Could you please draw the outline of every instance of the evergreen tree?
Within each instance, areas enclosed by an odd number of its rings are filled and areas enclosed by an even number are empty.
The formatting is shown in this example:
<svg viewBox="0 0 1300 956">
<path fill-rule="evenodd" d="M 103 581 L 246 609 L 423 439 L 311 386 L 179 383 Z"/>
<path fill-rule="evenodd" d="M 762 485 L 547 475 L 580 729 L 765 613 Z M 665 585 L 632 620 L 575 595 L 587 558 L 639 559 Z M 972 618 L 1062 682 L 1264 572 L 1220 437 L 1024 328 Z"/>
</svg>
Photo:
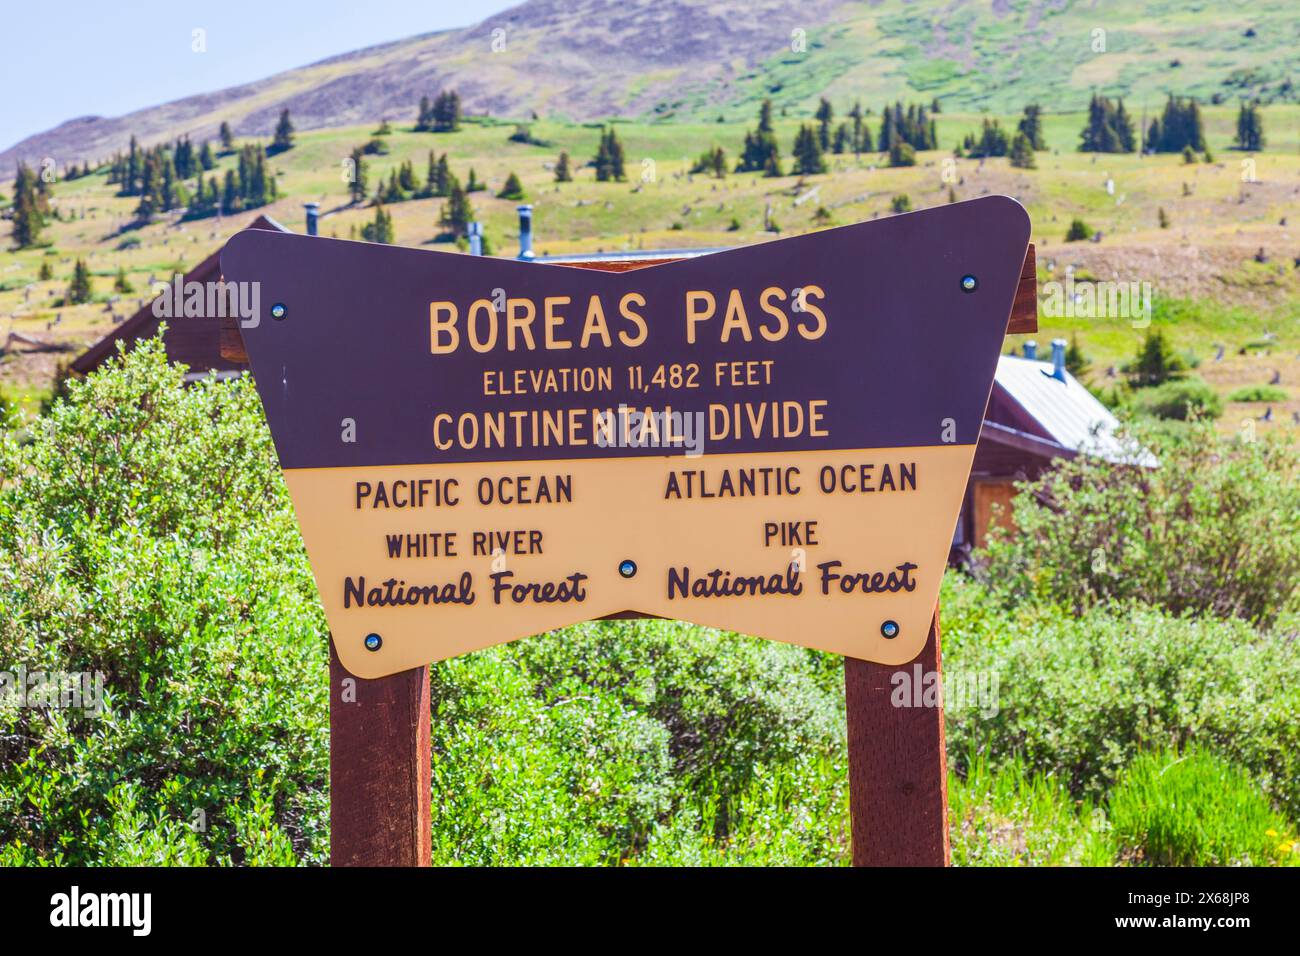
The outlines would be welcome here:
<svg viewBox="0 0 1300 956">
<path fill-rule="evenodd" d="M 499 198 L 516 201 L 522 201 L 525 197 L 523 186 L 516 173 L 510 172 L 501 191 L 497 194 Z"/>
<path fill-rule="evenodd" d="M 1206 148 L 1202 115 L 1198 103 L 1190 98 L 1181 98 L 1170 94 L 1160 117 L 1153 120 L 1147 131 L 1145 146 L 1149 152 L 1178 153 L 1189 147 L 1196 152 L 1204 152 Z"/>
<path fill-rule="evenodd" d="M 832 126 L 834 113 L 832 105 L 826 98 L 821 97 L 815 116 L 818 123 L 817 132 L 818 144 L 821 154 L 831 149 Z"/>
<path fill-rule="evenodd" d="M 562 151 L 559 155 L 555 168 L 554 175 L 555 182 L 560 183 L 573 181 L 569 153 Z"/>
<path fill-rule="evenodd" d="M 20 249 L 31 247 L 39 242 L 40 234 L 45 225 L 45 216 L 42 209 L 43 204 L 38 185 L 39 178 L 26 163 L 20 162 L 17 167 L 14 185 L 14 201 L 12 219 L 12 235 L 15 246 Z"/>
<path fill-rule="evenodd" d="M 1239 149 L 1253 152 L 1262 150 L 1265 144 L 1265 140 L 1261 110 L 1258 101 L 1247 103 L 1243 101 L 1240 106 L 1237 122 L 1237 130 L 1235 140 L 1235 146 Z"/>
<path fill-rule="evenodd" d="M 50 281 L 53 277 L 53 270 L 51 265 L 47 260 L 43 259 L 38 270 L 38 281 Z"/>
<path fill-rule="evenodd" d="M 1023 115 L 1018 125 L 1018 132 L 1022 134 L 1027 138 L 1031 150 L 1043 150 L 1047 149 L 1043 134 L 1040 105 L 1030 104 L 1024 107 Z"/>
<path fill-rule="evenodd" d="M 1115 102 L 1094 93 L 1090 101 L 1088 119 L 1081 136 L 1080 151 L 1106 153 L 1133 152 L 1136 147 L 1135 133 L 1132 122 L 1121 99 Z"/>
<path fill-rule="evenodd" d="M 431 113 L 431 129 L 435 132 L 453 132 L 459 130 L 462 117 L 460 98 L 457 92 L 453 90 L 440 93 L 434 102 Z"/>
<path fill-rule="evenodd" d="M 372 222 L 364 225 L 361 232 L 361 238 L 365 241 L 384 244 L 392 244 L 394 240 L 394 232 L 391 215 L 385 210 L 383 204 L 379 203 L 375 208 L 375 216 Z"/>
<path fill-rule="evenodd" d="M 232 150 L 234 145 L 234 139 L 233 132 L 228 122 L 224 121 L 220 124 L 219 134 L 219 138 L 222 149 L 226 151 Z"/>
<path fill-rule="evenodd" d="M 780 155 L 772 124 L 772 104 L 770 100 L 764 100 L 760 107 L 758 126 L 756 130 L 746 132 L 744 144 L 736 171 L 745 172 L 753 172 L 762 171 L 766 175 L 780 176 Z"/>
<path fill-rule="evenodd" d="M 849 114 L 852 121 L 852 151 L 857 155 L 869 148 L 871 138 L 864 121 L 862 108 L 859 101 L 855 101 L 854 105 Z"/>
<path fill-rule="evenodd" d="M 791 171 L 797 175 L 810 175 L 825 172 L 826 168 L 818 134 L 811 125 L 803 124 L 796 135 L 792 152 L 794 165 Z"/>
<path fill-rule="evenodd" d="M 1076 333 L 1072 333 L 1069 345 L 1065 354 L 1065 366 L 1067 371 L 1077 379 L 1086 374 L 1090 365 L 1079 344 Z"/>
<path fill-rule="evenodd" d="M 467 182 L 465 188 L 466 193 L 471 193 L 486 190 L 486 185 L 477 179 L 474 167 L 470 167 Z"/>
<path fill-rule="evenodd" d="M 368 178 L 363 148 L 358 147 L 353 149 L 350 155 L 351 178 L 348 184 L 348 188 L 350 199 L 353 204 L 361 202 L 365 199 L 368 191 Z"/>
<path fill-rule="evenodd" d="M 398 182 L 403 192 L 412 194 L 416 192 L 418 188 L 416 182 L 413 164 L 410 160 L 406 160 L 400 166 L 398 172 Z"/>
<path fill-rule="evenodd" d="M 704 152 L 696 159 L 691 169 L 692 174 L 703 174 L 719 178 L 726 178 L 727 162 L 725 151 L 720 147 L 715 146 Z"/>
<path fill-rule="evenodd" d="M 596 179 L 601 182 L 626 180 L 624 148 L 614 128 L 610 126 L 602 131 L 597 153 L 593 162 L 596 172 Z"/>
<path fill-rule="evenodd" d="M 968 134 L 962 143 L 965 153 L 972 158 L 980 158 L 1006 156 L 1010 152 L 1011 144 L 1010 138 L 997 119 L 984 118 L 980 135 L 977 139 L 973 134 Z"/>
<path fill-rule="evenodd" d="M 1028 169 L 1036 168 L 1034 150 L 1029 136 L 1024 131 L 1018 131 L 1012 141 L 1009 153 L 1009 162 L 1012 167 Z"/>
<path fill-rule="evenodd" d="M 294 136 L 294 128 L 291 122 L 288 108 L 282 110 L 275 130 L 269 153 L 273 155 L 292 149 Z"/>
<path fill-rule="evenodd" d="M 209 141 L 205 141 L 200 151 L 199 158 L 199 164 L 203 172 L 210 171 L 215 167 L 215 159 Z"/>
<path fill-rule="evenodd" d="M 853 147 L 852 136 L 848 122 L 841 122 L 836 129 L 833 140 L 832 148 L 834 153 L 838 155 L 848 152 Z"/>
<path fill-rule="evenodd" d="M 1088 225 L 1081 219 L 1076 217 L 1072 221 L 1065 238 L 1065 242 L 1085 241 L 1091 237 L 1092 231 Z"/>
<path fill-rule="evenodd" d="M 420 99 L 415 130 L 419 132 L 431 131 L 433 122 L 433 111 L 432 104 L 428 96 L 424 95 Z"/>
<path fill-rule="evenodd" d="M 443 207 L 439 222 L 446 232 L 454 238 L 461 238 L 467 234 L 468 224 L 473 220 L 473 210 L 466 193 L 456 177 L 452 175 L 447 200 Z"/>
<path fill-rule="evenodd" d="M 124 266 L 120 266 L 114 280 L 114 289 L 117 293 L 128 295 L 134 292 L 134 287 L 130 282 L 125 270 Z"/>
<path fill-rule="evenodd" d="M 232 215 L 242 210 L 242 198 L 238 175 L 235 170 L 229 169 L 225 173 L 220 211 L 222 215 Z"/>
<path fill-rule="evenodd" d="M 1161 330 L 1157 328 L 1147 332 L 1144 340 L 1134 360 L 1124 367 L 1132 387 L 1150 387 L 1181 378 L 1185 375 L 1186 365 L 1173 349 Z"/>
<path fill-rule="evenodd" d="M 85 260 L 80 258 L 76 260 L 72 278 L 65 297 L 67 303 L 73 305 L 83 304 L 89 302 L 93 295 L 93 290 L 91 276 Z"/>
</svg>

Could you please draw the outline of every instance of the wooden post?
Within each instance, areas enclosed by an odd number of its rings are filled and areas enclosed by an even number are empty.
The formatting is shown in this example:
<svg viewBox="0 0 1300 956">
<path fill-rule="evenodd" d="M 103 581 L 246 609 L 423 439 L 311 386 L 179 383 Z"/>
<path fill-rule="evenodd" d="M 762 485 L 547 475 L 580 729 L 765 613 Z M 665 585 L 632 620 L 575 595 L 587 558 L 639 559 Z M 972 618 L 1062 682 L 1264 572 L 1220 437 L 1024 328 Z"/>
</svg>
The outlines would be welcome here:
<svg viewBox="0 0 1300 956">
<path fill-rule="evenodd" d="M 947 810 L 945 737 L 942 706 L 892 706 L 892 676 L 900 671 L 908 674 L 908 691 L 912 692 L 917 664 L 923 674 L 941 674 L 938 607 L 924 649 L 914 662 L 896 667 L 845 658 L 845 673 L 851 821 L 852 860 L 854 866 L 946 866 L 950 861 Z"/>
<path fill-rule="evenodd" d="M 340 662 L 331 637 L 330 644 L 330 732 L 331 866 L 429 866 L 431 859 L 431 721 L 428 666 L 371 681 L 351 675 Z"/>
</svg>

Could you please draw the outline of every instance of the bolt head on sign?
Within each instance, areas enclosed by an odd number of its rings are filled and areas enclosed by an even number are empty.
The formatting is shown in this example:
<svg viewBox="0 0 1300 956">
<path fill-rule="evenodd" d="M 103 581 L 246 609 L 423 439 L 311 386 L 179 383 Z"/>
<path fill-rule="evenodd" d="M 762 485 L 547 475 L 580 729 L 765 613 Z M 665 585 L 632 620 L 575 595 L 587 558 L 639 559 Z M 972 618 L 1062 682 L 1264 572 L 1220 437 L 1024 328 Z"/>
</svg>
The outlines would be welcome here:
<svg viewBox="0 0 1300 956">
<path fill-rule="evenodd" d="M 263 298 L 294 317 L 241 330 L 340 659 L 351 673 L 371 679 L 502 642 L 621 612 L 676 618 L 893 665 L 913 659 L 924 646 L 1029 239 L 1029 216 L 1012 198 L 990 197 L 618 273 L 254 230 L 234 235 L 221 254 L 225 280 L 261 282 Z"/>
</svg>

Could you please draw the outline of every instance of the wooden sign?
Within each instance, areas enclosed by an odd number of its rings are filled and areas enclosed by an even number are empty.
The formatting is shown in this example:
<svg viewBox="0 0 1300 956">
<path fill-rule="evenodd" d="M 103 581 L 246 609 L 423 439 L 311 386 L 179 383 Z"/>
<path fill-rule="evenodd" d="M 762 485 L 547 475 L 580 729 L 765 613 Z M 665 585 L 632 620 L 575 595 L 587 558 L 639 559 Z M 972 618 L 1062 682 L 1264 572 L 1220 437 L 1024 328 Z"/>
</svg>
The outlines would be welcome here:
<svg viewBox="0 0 1300 956">
<path fill-rule="evenodd" d="M 232 237 L 221 258 L 226 281 L 259 282 L 263 316 L 242 334 L 340 658 L 349 672 L 371 679 L 516 638 L 623 611 L 683 619 L 887 664 L 911 661 L 924 645 L 1029 239 L 1029 217 L 1011 198 L 986 198 L 617 274 L 252 230 Z"/>
</svg>

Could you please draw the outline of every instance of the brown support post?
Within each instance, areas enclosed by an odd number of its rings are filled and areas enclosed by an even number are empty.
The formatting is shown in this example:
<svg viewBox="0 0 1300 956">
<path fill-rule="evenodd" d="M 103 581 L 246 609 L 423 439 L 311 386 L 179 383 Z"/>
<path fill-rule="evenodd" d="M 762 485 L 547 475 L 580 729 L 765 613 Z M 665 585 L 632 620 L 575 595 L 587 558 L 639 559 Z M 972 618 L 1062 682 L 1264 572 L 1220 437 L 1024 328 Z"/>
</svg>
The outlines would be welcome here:
<svg viewBox="0 0 1300 956">
<path fill-rule="evenodd" d="M 355 677 L 341 665 L 331 637 L 330 644 L 330 738 L 331 866 L 429 866 L 431 859 L 431 716 L 428 666 L 372 681 Z"/>
<path fill-rule="evenodd" d="M 946 756 L 942 706 L 893 707 L 891 677 L 900 671 L 908 674 L 907 690 L 913 691 L 917 664 L 923 674 L 940 674 L 939 612 L 937 606 L 927 642 L 919 657 L 905 665 L 891 666 L 845 658 L 845 671 L 851 822 L 852 861 L 854 866 L 944 866 L 951 862 L 947 823 Z"/>
</svg>

